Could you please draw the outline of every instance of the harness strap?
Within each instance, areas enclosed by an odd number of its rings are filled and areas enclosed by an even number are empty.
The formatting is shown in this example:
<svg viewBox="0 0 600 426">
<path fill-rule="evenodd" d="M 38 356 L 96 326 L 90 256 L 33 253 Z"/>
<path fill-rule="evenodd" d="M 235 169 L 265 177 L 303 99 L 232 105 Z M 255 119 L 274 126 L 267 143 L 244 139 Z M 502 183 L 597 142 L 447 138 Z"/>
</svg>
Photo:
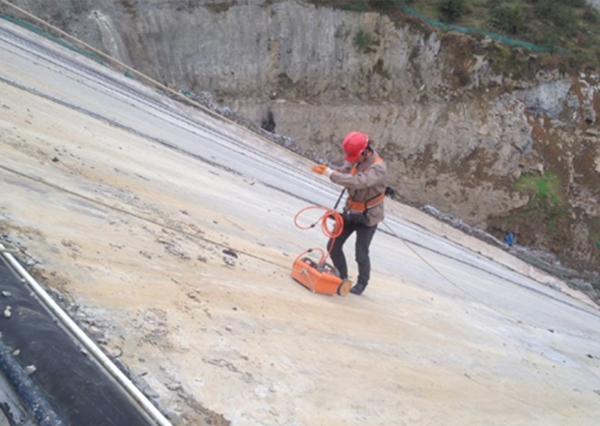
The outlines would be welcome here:
<svg viewBox="0 0 600 426">
<path fill-rule="evenodd" d="M 350 195 L 349 196 L 346 203 L 347 208 L 352 211 L 366 212 L 367 210 L 380 204 L 384 201 L 385 196 L 385 192 L 371 199 L 364 202 L 360 201 L 354 201 Z M 378 155 L 372 163 L 362 171 L 367 171 L 371 166 L 378 163 L 383 162 L 383 161 Z M 349 173 L 353 176 L 357 173 L 357 167 L 355 164 Z"/>
<path fill-rule="evenodd" d="M 350 197 L 347 201 L 347 206 L 349 210 L 356 211 L 364 212 L 371 208 L 376 206 L 380 204 L 384 201 L 385 196 L 385 192 L 366 202 L 353 201 Z"/>
</svg>

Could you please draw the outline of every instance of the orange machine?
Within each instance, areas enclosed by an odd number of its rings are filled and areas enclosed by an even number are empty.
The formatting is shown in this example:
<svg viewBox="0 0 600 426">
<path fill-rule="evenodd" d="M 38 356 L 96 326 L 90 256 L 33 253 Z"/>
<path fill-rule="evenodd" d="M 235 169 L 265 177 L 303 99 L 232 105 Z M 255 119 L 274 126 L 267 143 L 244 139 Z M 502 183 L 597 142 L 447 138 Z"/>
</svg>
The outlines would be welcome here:
<svg viewBox="0 0 600 426">
<path fill-rule="evenodd" d="M 335 267 L 327 263 L 327 259 L 330 253 L 318 248 L 306 250 L 295 259 L 292 270 L 292 278 L 314 293 L 345 296 L 350 292 L 351 284 L 350 280 L 342 280 L 339 276 L 338 272 Z M 321 223 L 321 231 L 330 239 L 335 239 L 340 235 L 343 229 L 344 221 L 340 214 L 335 209 L 329 209 L 317 206 L 310 206 L 303 209 L 296 214 L 294 221 L 297 228 L 304 230 L 308 230 L 314 228 L 317 224 Z M 307 226 L 301 225 L 298 221 L 299 216 L 305 212 L 312 210 L 316 210 L 324 213 L 315 221 Z M 310 255 L 316 253 L 320 254 L 319 260 L 311 259 Z M 344 192 L 343 190 L 338 200 L 337 207 Z"/>
<path fill-rule="evenodd" d="M 323 294 L 332 295 L 337 294 L 341 296 L 345 296 L 350 292 L 351 284 L 349 280 L 342 280 L 338 275 L 336 269 L 331 265 L 323 262 L 325 254 L 322 249 L 312 249 L 303 253 L 297 257 L 294 263 L 291 276 L 295 280 L 313 292 Z M 304 255 L 313 251 L 321 251 L 321 261 L 317 262 L 310 258 Z"/>
</svg>

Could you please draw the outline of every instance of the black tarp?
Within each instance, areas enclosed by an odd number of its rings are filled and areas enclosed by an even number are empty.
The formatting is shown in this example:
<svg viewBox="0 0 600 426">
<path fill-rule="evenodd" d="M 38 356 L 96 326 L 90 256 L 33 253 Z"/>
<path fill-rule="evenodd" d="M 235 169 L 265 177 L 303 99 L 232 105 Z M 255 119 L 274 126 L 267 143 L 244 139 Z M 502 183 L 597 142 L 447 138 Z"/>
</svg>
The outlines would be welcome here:
<svg viewBox="0 0 600 426">
<path fill-rule="evenodd" d="M 50 406 L 66 425 L 75 426 L 144 426 L 153 424 L 137 408 L 122 388 L 107 374 L 105 370 L 80 347 L 72 337 L 48 312 L 22 279 L 17 275 L 2 256 L 0 256 L 0 292 L 9 292 L 8 297 L 0 293 L 0 330 L 4 343 L 12 353 L 18 350 L 15 358 L 23 369 L 29 366 L 35 366 L 35 372 L 29 376 L 45 397 Z M 4 312 L 10 306 L 10 318 L 5 317 Z"/>
</svg>

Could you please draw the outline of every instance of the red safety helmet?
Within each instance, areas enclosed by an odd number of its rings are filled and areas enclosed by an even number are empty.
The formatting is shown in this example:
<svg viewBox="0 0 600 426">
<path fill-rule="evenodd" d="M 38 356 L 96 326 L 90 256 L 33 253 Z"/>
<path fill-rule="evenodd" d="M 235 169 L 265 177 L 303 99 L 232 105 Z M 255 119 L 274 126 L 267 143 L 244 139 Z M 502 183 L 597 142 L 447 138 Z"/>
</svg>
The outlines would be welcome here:
<svg viewBox="0 0 600 426">
<path fill-rule="evenodd" d="M 368 136 L 362 133 L 358 132 L 350 132 L 345 136 L 343 143 L 343 148 L 345 155 L 345 160 L 351 163 L 356 162 L 360 156 L 367 147 L 369 143 Z"/>
</svg>

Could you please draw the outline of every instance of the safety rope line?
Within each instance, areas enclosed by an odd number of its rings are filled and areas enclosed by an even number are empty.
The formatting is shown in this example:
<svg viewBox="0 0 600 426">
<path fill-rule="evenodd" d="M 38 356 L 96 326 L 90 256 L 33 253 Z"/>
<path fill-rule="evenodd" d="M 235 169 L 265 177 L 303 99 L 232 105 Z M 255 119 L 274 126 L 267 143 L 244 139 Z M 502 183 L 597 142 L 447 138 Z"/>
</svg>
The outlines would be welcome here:
<svg viewBox="0 0 600 426">
<path fill-rule="evenodd" d="M 40 178 L 31 176 L 0 164 L 0 168 L 6 171 L 57 190 L 90 202 L 135 218 L 189 237 L 195 239 L 207 242 L 216 246 L 231 249 L 230 246 L 212 240 L 177 228 L 126 210 L 120 207 L 111 205 L 46 181 Z M 482 305 L 514 322 L 517 325 L 523 325 L 522 321 L 512 317 L 509 315 L 490 306 L 465 290 L 456 284 L 411 247 L 405 239 L 401 237 L 384 221 L 383 224 L 388 227 L 391 233 L 405 244 L 407 248 L 433 270 L 455 287 Z M 283 269 L 288 270 L 289 266 L 285 266 L 245 251 L 236 249 L 236 251 L 256 260 L 264 262 Z M 539 330 L 547 330 L 544 328 L 530 324 L 526 324 L 531 328 Z M 591 372 L 594 376 L 598 377 L 595 373 Z M 314 293 L 314 285 L 311 281 L 313 288 Z M 316 208 L 315 205 L 310 207 Z M 314 224 L 318 223 L 319 219 Z"/>
<path fill-rule="evenodd" d="M 502 316 L 510 320 L 515 324 L 522 325 L 523 321 L 504 312 L 490 305 L 466 290 L 457 284 L 445 274 L 442 272 L 420 254 L 403 238 L 396 233 L 387 222 L 383 221 L 383 223 L 396 238 L 402 241 L 407 248 L 424 263 L 450 284 L 473 300 Z M 540 330 L 545 330 L 547 329 L 532 324 L 528 324 L 529 327 Z M 591 314 L 591 312 L 585 311 L 586 312 Z"/>
<path fill-rule="evenodd" d="M 127 65 L 81 40 L 71 35 L 47 22 L 27 11 L 5 0 L 0 0 L 0 5 L 4 5 L 26 16 L 45 28 L 55 32 L 72 42 L 88 50 L 105 60 L 111 65 L 120 67 L 136 76 L 142 81 L 148 83 L 152 86 L 173 96 L 177 99 L 191 106 L 198 108 L 212 117 L 220 120 L 239 129 L 244 132 L 248 133 L 266 143 L 279 147 L 279 145 L 260 134 L 218 113 L 174 90 L 141 72 Z M 296 157 L 305 161 L 306 159 L 299 154 L 291 150 L 286 150 Z"/>
<path fill-rule="evenodd" d="M 468 296 L 475 301 L 497 313 L 509 319 L 517 324 L 522 324 L 522 321 L 507 314 L 491 306 L 467 291 L 461 287 L 452 280 L 421 255 L 403 238 L 399 236 L 388 223 L 384 221 L 383 223 L 390 231 L 393 235 L 404 243 L 407 248 L 429 267 L 449 283 L 460 291 Z"/>
<path fill-rule="evenodd" d="M 172 231 L 176 233 L 209 243 L 222 248 L 233 249 L 230 246 L 186 231 L 165 223 L 162 223 L 153 219 L 98 200 L 65 188 L 47 181 L 41 178 L 31 176 L 0 164 L 0 169 L 14 174 L 38 183 L 106 208 Z M 383 224 L 390 230 L 391 234 L 403 242 L 410 251 L 434 271 L 454 287 L 482 305 L 499 314 L 511 320 L 517 324 L 522 324 L 522 321 L 511 316 L 487 304 L 455 283 L 442 272 L 416 251 L 405 239 L 400 236 L 384 220 Z M 280 264 L 271 260 L 264 258 L 243 250 L 234 249 L 239 253 L 243 254 L 253 259 L 258 260 L 288 271 L 289 266 Z M 341 217 L 337 211 L 315 206 L 310 206 L 300 211 L 296 216 L 306 210 L 313 208 L 328 210 L 325 214 L 310 226 L 306 229 L 316 226 L 319 221 L 327 220 L 328 212 L 335 214 Z M 530 326 L 537 329 L 544 329 L 533 325 Z M 323 252 L 323 249 L 309 249 L 316 250 Z M 328 229 L 324 224 L 322 229 Z M 303 254 L 308 253 L 307 249 Z M 584 311 L 593 315 L 591 312 Z M 320 255 L 323 258 L 325 254 Z"/>
<path fill-rule="evenodd" d="M 0 0 L 0 3 L 5 5 L 33 20 L 37 23 L 57 33 L 70 41 L 80 45 L 104 59 L 109 63 L 123 68 L 127 71 L 158 88 L 165 91 L 181 100 L 183 100 L 199 108 L 212 115 L 236 125 L 238 124 L 214 112 L 203 105 L 196 102 L 179 93 L 159 82 L 127 65 L 105 53 L 97 49 L 81 40 L 50 24 L 29 12 L 5 0 Z"/>
<path fill-rule="evenodd" d="M 0 164 L 0 169 L 33 181 L 54 189 L 106 208 L 135 218 L 149 223 L 195 239 L 201 240 L 222 248 L 233 249 L 230 246 L 175 227 L 127 210 L 118 206 L 112 205 L 76 192 L 65 188 L 40 178 L 31 176 Z M 290 266 L 284 266 L 272 261 L 242 250 L 235 249 L 235 252 L 243 254 L 253 259 L 265 262 L 283 269 L 288 269 Z"/>
</svg>

